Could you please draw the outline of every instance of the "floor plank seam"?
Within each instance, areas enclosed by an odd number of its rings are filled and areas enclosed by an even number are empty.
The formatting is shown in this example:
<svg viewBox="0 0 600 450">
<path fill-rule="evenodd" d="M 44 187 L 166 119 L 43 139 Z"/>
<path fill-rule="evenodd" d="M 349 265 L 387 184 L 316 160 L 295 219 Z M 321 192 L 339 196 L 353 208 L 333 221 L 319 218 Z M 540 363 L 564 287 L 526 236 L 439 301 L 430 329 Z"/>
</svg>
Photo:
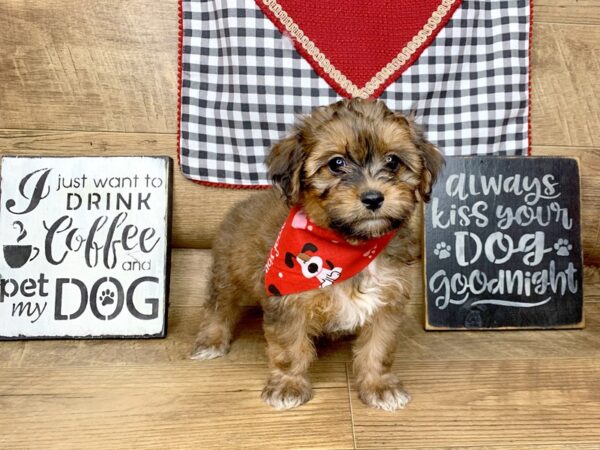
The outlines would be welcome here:
<svg viewBox="0 0 600 450">
<path fill-rule="evenodd" d="M 580 26 L 597 26 L 597 23 L 583 22 L 561 22 L 557 21 L 539 20 L 535 20 L 534 23 L 534 27 L 538 25 L 564 25 L 571 26 L 569 25 Z"/>
<path fill-rule="evenodd" d="M 0 127 L 0 132 L 7 131 L 42 132 L 65 133 L 82 133 L 97 134 L 101 133 L 114 134 L 151 134 L 169 136 L 176 136 L 178 132 L 174 131 L 134 131 L 112 130 L 97 130 L 75 129 L 62 129 L 40 128 L 22 128 Z"/>
<path fill-rule="evenodd" d="M 557 144 L 533 144 L 533 153 L 536 154 L 536 149 L 540 150 L 545 149 L 556 149 L 577 150 L 598 150 L 598 146 L 590 145 L 579 145 Z M 535 156 L 545 156 L 540 154 L 539 154 Z"/>
<path fill-rule="evenodd" d="M 349 372 L 348 363 L 344 363 L 345 369 L 347 386 L 348 398 L 350 412 L 351 426 L 353 442 L 353 449 L 357 449 L 356 433 L 355 432 L 354 416 L 352 402 L 352 397 L 351 382 Z"/>
</svg>

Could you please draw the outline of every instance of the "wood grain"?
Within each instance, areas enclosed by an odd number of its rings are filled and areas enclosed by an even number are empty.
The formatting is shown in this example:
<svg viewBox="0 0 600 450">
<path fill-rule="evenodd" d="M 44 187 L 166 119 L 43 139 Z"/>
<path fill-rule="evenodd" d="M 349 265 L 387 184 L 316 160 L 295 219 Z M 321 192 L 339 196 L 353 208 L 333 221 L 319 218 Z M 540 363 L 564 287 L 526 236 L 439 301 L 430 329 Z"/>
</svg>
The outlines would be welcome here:
<svg viewBox="0 0 600 450">
<path fill-rule="evenodd" d="M 534 13 L 535 23 L 583 24 L 600 24 L 600 5 L 597 0 L 534 0 Z"/>
<path fill-rule="evenodd" d="M 154 1 L 134 0 L 125 2 L 117 0 L 5 0 L 0 3 L 0 59 L 2 66 L 0 73 L 0 128 L 32 128 L 39 129 L 174 132 L 176 128 L 177 82 L 177 53 L 178 17 L 176 1 Z"/>
<path fill-rule="evenodd" d="M 284 448 L 352 448 L 352 428 L 344 363 L 339 365 L 328 375 L 342 387 L 328 387 L 315 383 L 314 399 L 305 407 L 283 414 L 264 405 L 260 399 L 262 381 L 257 378 L 265 373 L 252 367 L 237 366 L 222 370 L 203 370 L 190 364 L 183 366 L 175 365 L 99 370 L 95 368 L 70 370 L 7 370 L 0 373 L 0 440 L 3 448 L 43 448 L 47 449 L 84 448 L 257 448 L 277 449 Z"/>
<path fill-rule="evenodd" d="M 396 414 L 384 413 L 367 408 L 358 401 L 355 394 L 351 396 L 357 448 L 408 448 L 435 447 L 446 448 L 473 445 L 484 446 L 513 445 L 518 442 L 520 446 L 551 444 L 600 444 L 600 360 L 583 358 L 564 361 L 548 360 L 496 361 L 398 362 L 393 369 L 402 375 L 405 388 L 412 394 L 413 400 L 406 410 Z"/>
<path fill-rule="evenodd" d="M 593 25 L 559 24 L 549 24 L 541 23 L 536 26 L 533 36 L 532 69 L 532 142 L 536 145 L 589 146 L 600 146 L 600 65 L 600 27 Z"/>
<path fill-rule="evenodd" d="M 168 390 L 175 395 L 199 395 L 214 392 L 236 392 L 240 391 L 261 392 L 269 372 L 264 364 L 217 364 L 213 362 L 204 363 L 190 360 L 182 362 L 175 362 L 168 364 L 157 363 L 153 372 L 147 372 L 147 365 L 131 364 L 122 367 L 116 372 L 112 366 L 97 367 L 71 366 L 66 371 L 66 366 L 43 367 L 39 366 L 29 366 L 26 374 L 17 368 L 6 368 L 0 375 L 0 396 L 17 395 L 21 396 L 34 395 L 65 395 L 65 386 L 80 386 L 89 390 L 93 385 L 93 393 L 102 395 L 125 394 L 139 387 L 139 380 L 143 379 L 144 392 L 150 395 L 162 393 L 168 383 Z M 314 389 L 347 388 L 345 363 L 330 363 L 316 362 L 313 368 L 314 375 L 312 380 Z M 190 386 L 190 380 L 194 380 L 193 387 Z"/>
<path fill-rule="evenodd" d="M 590 444 L 583 444 L 579 443 L 575 444 L 568 443 L 556 444 L 543 444 L 539 445 L 535 444 L 528 444 L 512 443 L 514 444 L 494 445 L 475 445 L 445 446 L 444 449 L 463 450 L 504 450 L 508 449 L 521 450 L 598 450 L 598 444 L 594 443 Z M 419 450 L 439 450 L 441 447 L 419 447 Z"/>
</svg>

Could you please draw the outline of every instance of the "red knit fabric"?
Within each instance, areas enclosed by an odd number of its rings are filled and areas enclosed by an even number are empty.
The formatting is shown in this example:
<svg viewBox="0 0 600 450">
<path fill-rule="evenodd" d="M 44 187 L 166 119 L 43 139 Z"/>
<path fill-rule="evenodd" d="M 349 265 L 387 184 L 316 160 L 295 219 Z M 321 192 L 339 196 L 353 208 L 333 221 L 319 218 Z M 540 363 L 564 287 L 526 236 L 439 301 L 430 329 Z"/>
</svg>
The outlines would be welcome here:
<svg viewBox="0 0 600 450">
<path fill-rule="evenodd" d="M 348 279 L 365 269 L 386 246 L 395 235 L 395 231 L 378 238 L 368 240 L 356 245 L 350 244 L 340 235 L 332 230 L 319 227 L 309 220 L 299 207 L 294 207 L 282 227 L 265 265 L 265 288 L 268 296 L 281 296 L 325 287 Z"/>
<path fill-rule="evenodd" d="M 284 34 L 291 35 L 286 25 L 293 21 L 307 38 L 327 57 L 331 64 L 359 88 L 363 88 L 373 77 L 394 59 L 423 28 L 441 4 L 441 0 L 277 0 L 255 0 L 258 6 Z M 458 0 L 450 5 L 449 10 L 442 18 L 431 34 L 406 62 L 382 83 L 370 97 L 376 97 L 418 58 L 448 21 L 462 0 Z M 297 49 L 315 69 L 340 95 L 351 97 L 350 93 L 334 79 L 301 43 L 296 36 L 292 36 Z M 280 10 L 285 12 L 282 19 Z"/>
</svg>

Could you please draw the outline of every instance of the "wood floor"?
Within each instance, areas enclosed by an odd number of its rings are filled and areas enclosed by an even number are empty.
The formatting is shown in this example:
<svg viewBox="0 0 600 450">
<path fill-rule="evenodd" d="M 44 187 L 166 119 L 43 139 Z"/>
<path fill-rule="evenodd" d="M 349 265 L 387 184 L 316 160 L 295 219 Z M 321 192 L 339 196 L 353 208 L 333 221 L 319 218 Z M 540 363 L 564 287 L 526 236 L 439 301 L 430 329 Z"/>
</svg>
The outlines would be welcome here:
<svg viewBox="0 0 600 450">
<path fill-rule="evenodd" d="M 250 307 L 246 310 L 230 354 L 220 360 L 202 362 L 187 359 L 196 329 L 199 306 L 206 294 L 206 276 L 210 258 L 208 250 L 182 249 L 174 251 L 168 339 L 144 341 L 54 341 L 8 342 L 0 344 L 0 448 L 252 448 L 278 449 L 303 447 L 340 449 L 363 448 L 533 448 L 600 448 L 600 275 L 590 270 L 586 278 L 588 288 L 587 329 L 572 331 L 473 332 L 424 332 L 422 325 L 421 297 L 417 292 L 408 309 L 394 367 L 414 399 L 406 410 L 391 414 L 367 408 L 358 400 L 351 374 L 351 340 L 319 343 L 319 360 L 311 369 L 315 390 L 314 400 L 296 410 L 277 413 L 258 399 L 267 374 L 260 310 Z"/>
<path fill-rule="evenodd" d="M 422 295 L 418 284 L 409 305 L 394 367 L 414 399 L 407 409 L 393 414 L 369 409 L 361 404 L 351 381 L 351 340 L 319 343 L 319 360 L 311 369 L 316 396 L 310 403 L 294 411 L 276 412 L 261 403 L 259 394 L 267 374 L 260 311 L 248 306 L 230 354 L 218 361 L 198 362 L 187 359 L 196 330 L 199 308 L 206 296 L 206 276 L 210 261 L 208 250 L 217 224 L 226 208 L 249 192 L 206 188 L 175 175 L 172 288 L 168 336 L 165 340 L 0 342 L 0 449 L 172 448 L 177 449 L 282 448 L 378 449 L 383 448 L 600 449 L 600 272 L 588 268 L 585 279 L 586 329 L 570 331 L 460 332 L 423 332 Z M 177 0 L 0 0 L 0 154 L 167 154 L 176 158 Z M 535 0 L 535 27 L 533 45 L 533 141 L 535 154 L 577 155 L 582 160 L 584 243 L 587 264 L 600 263 L 600 0 Z"/>
</svg>

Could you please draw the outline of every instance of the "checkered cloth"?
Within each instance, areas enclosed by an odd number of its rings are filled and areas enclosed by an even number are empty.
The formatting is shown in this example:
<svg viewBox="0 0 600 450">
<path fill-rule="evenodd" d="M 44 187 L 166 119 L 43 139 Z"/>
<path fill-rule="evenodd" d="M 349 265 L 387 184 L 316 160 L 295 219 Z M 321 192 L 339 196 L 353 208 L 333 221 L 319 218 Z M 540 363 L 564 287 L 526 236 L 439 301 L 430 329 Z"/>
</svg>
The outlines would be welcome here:
<svg viewBox="0 0 600 450">
<path fill-rule="evenodd" d="M 341 98 L 295 49 L 291 40 L 283 36 L 252 0 L 181 0 L 183 37 L 182 48 L 180 139 L 180 162 L 184 175 L 195 181 L 250 187 L 269 184 L 264 163 L 270 145 L 283 137 L 297 115 L 308 113 L 315 107 L 332 103 Z M 379 96 L 393 110 L 407 112 L 416 111 L 416 121 L 424 127 L 427 137 L 447 155 L 493 154 L 504 155 L 526 155 L 528 150 L 530 0 L 464 0 L 451 19 L 417 61 Z"/>
</svg>

